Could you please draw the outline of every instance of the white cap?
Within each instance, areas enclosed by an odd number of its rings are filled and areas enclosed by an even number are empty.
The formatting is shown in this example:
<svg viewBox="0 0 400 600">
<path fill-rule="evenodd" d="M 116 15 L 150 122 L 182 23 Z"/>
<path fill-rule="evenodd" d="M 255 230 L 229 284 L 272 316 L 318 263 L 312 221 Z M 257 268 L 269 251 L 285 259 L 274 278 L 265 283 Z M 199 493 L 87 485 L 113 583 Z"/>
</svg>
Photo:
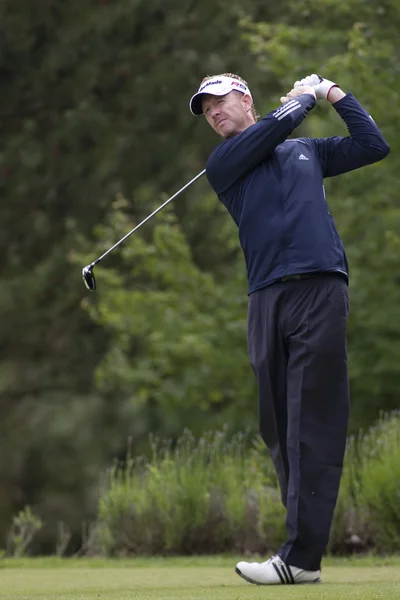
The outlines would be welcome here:
<svg viewBox="0 0 400 600">
<path fill-rule="evenodd" d="M 201 84 L 197 93 L 191 98 L 189 106 L 192 113 L 197 116 L 201 115 L 203 113 L 201 103 L 201 99 L 204 94 L 209 94 L 218 96 L 222 96 L 227 94 L 234 90 L 238 91 L 251 97 L 251 93 L 248 87 L 241 81 L 232 77 L 222 76 L 214 76 L 207 80 Z"/>
</svg>

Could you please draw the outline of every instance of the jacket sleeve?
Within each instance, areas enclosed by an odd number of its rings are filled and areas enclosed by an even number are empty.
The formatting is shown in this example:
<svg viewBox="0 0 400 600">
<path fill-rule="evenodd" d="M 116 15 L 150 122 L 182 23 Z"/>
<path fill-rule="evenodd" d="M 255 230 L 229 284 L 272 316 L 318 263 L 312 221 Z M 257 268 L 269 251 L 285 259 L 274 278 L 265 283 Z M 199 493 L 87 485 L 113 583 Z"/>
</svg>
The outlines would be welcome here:
<svg viewBox="0 0 400 600">
<path fill-rule="evenodd" d="M 206 164 L 206 173 L 211 186 L 217 194 L 221 194 L 231 186 L 250 172 L 273 152 L 278 145 L 284 141 L 301 122 L 316 103 L 314 96 L 310 94 L 303 94 L 284 104 L 253 125 L 231 138 L 227 139 L 214 149 Z"/>
<path fill-rule="evenodd" d="M 374 121 L 352 94 L 348 94 L 333 105 L 336 110 L 347 126 L 349 137 L 312 138 L 308 139 L 319 157 L 324 177 L 332 177 L 373 163 L 381 160 L 389 154 L 390 148 Z"/>
</svg>

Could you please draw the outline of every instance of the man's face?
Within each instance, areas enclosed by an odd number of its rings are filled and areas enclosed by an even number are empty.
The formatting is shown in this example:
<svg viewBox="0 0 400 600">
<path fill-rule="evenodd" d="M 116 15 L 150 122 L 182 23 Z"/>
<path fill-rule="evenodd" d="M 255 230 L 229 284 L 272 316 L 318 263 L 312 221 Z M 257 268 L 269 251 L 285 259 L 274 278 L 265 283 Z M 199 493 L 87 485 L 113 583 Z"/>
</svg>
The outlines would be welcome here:
<svg viewBox="0 0 400 600">
<path fill-rule="evenodd" d="M 216 96 L 205 94 L 202 99 L 202 109 L 207 121 L 216 132 L 221 136 L 225 138 L 231 137 L 239 133 L 251 125 L 255 122 L 250 110 L 251 106 L 251 98 L 240 93 L 233 91 L 223 96 Z"/>
</svg>

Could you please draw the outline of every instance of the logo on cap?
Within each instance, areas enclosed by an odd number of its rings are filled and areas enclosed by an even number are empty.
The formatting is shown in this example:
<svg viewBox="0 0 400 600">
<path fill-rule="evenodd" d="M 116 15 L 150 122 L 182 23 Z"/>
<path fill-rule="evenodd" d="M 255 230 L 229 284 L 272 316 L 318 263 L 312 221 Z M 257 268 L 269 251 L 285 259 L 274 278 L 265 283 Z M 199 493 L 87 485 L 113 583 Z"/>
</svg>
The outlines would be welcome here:
<svg viewBox="0 0 400 600">
<path fill-rule="evenodd" d="M 245 90 L 247 89 L 245 85 L 238 81 L 231 81 L 231 85 L 234 86 L 239 87 Z"/>
<path fill-rule="evenodd" d="M 203 86 L 200 87 L 199 92 L 200 92 L 208 86 L 218 84 L 222 84 L 222 81 L 220 80 L 213 80 L 215 81 L 210 81 L 206 82 Z"/>
</svg>

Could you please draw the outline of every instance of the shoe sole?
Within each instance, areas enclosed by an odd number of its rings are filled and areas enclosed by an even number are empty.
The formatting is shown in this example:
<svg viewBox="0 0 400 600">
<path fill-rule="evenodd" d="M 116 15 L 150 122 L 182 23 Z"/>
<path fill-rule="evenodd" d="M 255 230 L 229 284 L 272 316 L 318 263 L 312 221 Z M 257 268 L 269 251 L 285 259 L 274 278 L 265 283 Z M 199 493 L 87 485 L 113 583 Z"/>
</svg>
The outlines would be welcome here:
<svg viewBox="0 0 400 600">
<path fill-rule="evenodd" d="M 245 575 L 236 567 L 235 566 L 235 571 L 238 575 L 251 584 L 260 585 L 281 585 L 283 584 L 277 582 L 276 584 L 263 583 L 257 582 L 251 579 Z M 322 583 L 321 578 L 316 578 L 318 579 L 308 581 L 304 581 L 295 583 L 295 585 L 319 584 Z M 294 585 L 292 584 L 287 584 L 290 585 Z"/>
</svg>

